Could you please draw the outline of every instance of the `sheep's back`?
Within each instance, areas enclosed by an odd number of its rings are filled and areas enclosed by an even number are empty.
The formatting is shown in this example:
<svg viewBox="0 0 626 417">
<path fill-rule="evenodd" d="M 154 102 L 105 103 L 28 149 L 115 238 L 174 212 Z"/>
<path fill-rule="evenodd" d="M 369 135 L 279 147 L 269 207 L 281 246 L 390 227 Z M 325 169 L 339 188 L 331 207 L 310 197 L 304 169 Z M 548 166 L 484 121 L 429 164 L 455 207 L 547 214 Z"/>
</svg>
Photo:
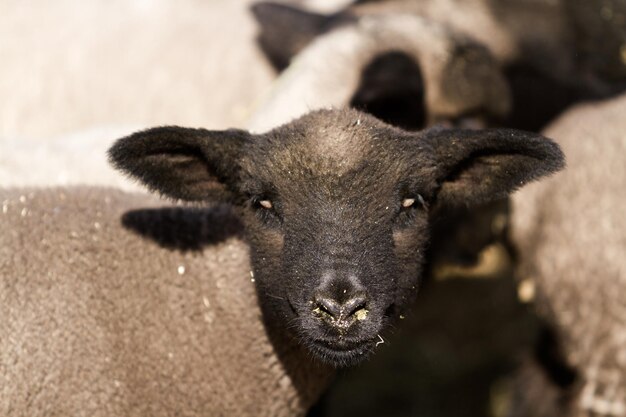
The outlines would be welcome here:
<svg viewBox="0 0 626 417">
<path fill-rule="evenodd" d="M 300 351 L 281 344 L 283 359 L 279 361 L 264 327 L 250 273 L 247 247 L 241 237 L 241 228 L 229 210 L 159 209 L 167 203 L 145 195 L 124 193 L 109 189 L 77 188 L 68 189 L 0 191 L 0 317 L 0 415 L 12 416 L 67 415 L 109 416 L 113 415 L 144 416 L 294 415 L 303 413 L 318 394 L 322 372 L 305 360 L 297 367 L 284 364 L 297 358 Z M 310 379 L 308 385 L 303 383 L 305 375 Z"/>
<path fill-rule="evenodd" d="M 592 410 L 602 415 L 626 415 L 626 218 L 624 212 L 626 180 L 626 95 L 611 101 L 578 106 L 553 123 L 545 132 L 546 136 L 554 138 L 564 150 L 568 166 L 566 170 L 545 181 L 529 185 L 514 196 L 513 228 L 515 243 L 519 246 L 521 258 L 520 278 L 538 283 L 538 307 L 550 319 L 564 339 L 563 347 L 567 360 L 581 371 L 582 381 L 580 396 L 577 402 L 579 410 Z"/>
</svg>

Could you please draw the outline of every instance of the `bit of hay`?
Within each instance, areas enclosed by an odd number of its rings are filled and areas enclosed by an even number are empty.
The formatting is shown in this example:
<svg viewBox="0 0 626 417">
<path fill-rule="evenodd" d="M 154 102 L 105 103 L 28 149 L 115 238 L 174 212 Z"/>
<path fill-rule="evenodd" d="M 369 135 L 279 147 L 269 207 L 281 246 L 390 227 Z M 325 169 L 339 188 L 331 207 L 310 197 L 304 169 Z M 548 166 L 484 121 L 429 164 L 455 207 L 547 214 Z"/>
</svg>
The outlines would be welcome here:
<svg viewBox="0 0 626 417">
<path fill-rule="evenodd" d="M 356 319 L 360 321 L 362 321 L 366 319 L 368 314 L 368 310 L 363 308 L 360 308 L 355 314 Z"/>
<path fill-rule="evenodd" d="M 535 282 L 531 279 L 525 279 L 519 283 L 517 290 L 518 299 L 524 303 L 528 303 L 534 300 L 536 291 Z"/>
</svg>

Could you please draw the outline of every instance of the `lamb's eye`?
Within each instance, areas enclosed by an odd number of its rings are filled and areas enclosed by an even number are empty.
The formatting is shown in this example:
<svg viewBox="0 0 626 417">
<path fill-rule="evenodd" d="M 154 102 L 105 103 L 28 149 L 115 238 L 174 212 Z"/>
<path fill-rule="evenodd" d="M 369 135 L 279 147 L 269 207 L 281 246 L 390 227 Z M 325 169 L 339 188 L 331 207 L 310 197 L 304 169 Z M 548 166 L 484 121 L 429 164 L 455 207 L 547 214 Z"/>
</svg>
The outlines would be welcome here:
<svg viewBox="0 0 626 417">
<path fill-rule="evenodd" d="M 275 210 L 275 206 L 273 202 L 269 199 L 264 196 L 265 197 L 255 197 L 251 199 L 251 201 L 252 207 L 262 212 L 274 212 Z"/>
<path fill-rule="evenodd" d="M 410 227 L 418 217 L 421 217 L 426 212 L 427 204 L 424 198 L 419 194 L 415 194 L 411 193 L 411 197 L 408 197 L 401 200 L 401 203 L 395 218 L 395 226 L 401 228 Z"/>
<path fill-rule="evenodd" d="M 279 226 L 282 221 L 281 216 L 277 207 L 273 201 L 263 196 L 263 197 L 252 199 L 252 206 L 255 210 L 257 217 L 264 223 L 269 226 Z"/>
<path fill-rule="evenodd" d="M 273 207 L 273 205 L 271 201 L 266 199 L 262 200 L 259 200 L 258 202 L 259 206 L 260 206 L 265 209 L 272 209 Z"/>
<path fill-rule="evenodd" d="M 407 198 L 404 199 L 401 204 L 403 209 L 407 209 L 412 207 L 416 207 L 427 208 L 427 205 L 423 197 L 419 194 L 418 193 L 415 197 Z"/>
</svg>

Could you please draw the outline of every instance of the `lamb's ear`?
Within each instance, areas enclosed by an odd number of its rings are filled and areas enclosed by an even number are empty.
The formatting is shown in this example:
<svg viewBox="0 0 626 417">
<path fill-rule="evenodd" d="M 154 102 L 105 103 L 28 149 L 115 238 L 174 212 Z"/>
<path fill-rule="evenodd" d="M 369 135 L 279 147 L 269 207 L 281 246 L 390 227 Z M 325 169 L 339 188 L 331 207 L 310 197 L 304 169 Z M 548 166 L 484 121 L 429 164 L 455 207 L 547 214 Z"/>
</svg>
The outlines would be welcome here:
<svg viewBox="0 0 626 417">
<path fill-rule="evenodd" d="M 228 202 L 232 197 L 229 187 L 236 178 L 238 170 L 238 161 L 242 148 L 251 137 L 248 132 L 237 130 L 213 131 L 176 127 L 160 127 L 138 132 L 118 140 L 108 151 L 109 161 L 118 169 L 141 182 L 152 190 L 173 198 L 189 201 L 205 201 Z"/>
<path fill-rule="evenodd" d="M 488 201 L 503 197 L 527 183 L 558 171 L 565 166 L 565 158 L 559 146 L 549 139 L 535 133 L 506 129 L 468 130 L 448 129 L 439 129 L 435 128 L 425 132 L 423 138 L 434 157 L 435 169 L 439 190 L 436 197 L 438 202 L 445 204 L 471 204 Z"/>
</svg>

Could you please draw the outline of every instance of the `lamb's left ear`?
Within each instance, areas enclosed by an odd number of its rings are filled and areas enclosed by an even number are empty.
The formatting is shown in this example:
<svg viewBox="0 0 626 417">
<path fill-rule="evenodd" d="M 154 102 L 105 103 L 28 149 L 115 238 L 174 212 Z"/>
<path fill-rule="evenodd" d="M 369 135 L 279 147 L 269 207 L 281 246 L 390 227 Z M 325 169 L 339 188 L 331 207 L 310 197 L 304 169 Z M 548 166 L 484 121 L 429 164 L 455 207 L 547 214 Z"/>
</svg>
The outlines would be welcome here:
<svg viewBox="0 0 626 417">
<path fill-rule="evenodd" d="M 436 180 L 440 188 L 437 194 L 437 201 L 446 204 L 471 204 L 488 201 L 503 197 L 527 183 L 558 171 L 565 167 L 565 158 L 559 146 L 549 139 L 535 133 L 506 129 L 466 130 L 435 128 L 422 133 L 421 140 L 434 158 Z"/>
<path fill-rule="evenodd" d="M 251 137 L 248 132 L 237 130 L 213 131 L 170 126 L 154 128 L 139 132 L 118 140 L 109 150 L 108 157 L 113 166 L 140 181 L 150 189 L 170 197 L 190 201 L 204 201 L 227 202 L 232 198 L 230 185 L 237 179 L 238 169 L 238 162 L 242 148 Z"/>
</svg>

